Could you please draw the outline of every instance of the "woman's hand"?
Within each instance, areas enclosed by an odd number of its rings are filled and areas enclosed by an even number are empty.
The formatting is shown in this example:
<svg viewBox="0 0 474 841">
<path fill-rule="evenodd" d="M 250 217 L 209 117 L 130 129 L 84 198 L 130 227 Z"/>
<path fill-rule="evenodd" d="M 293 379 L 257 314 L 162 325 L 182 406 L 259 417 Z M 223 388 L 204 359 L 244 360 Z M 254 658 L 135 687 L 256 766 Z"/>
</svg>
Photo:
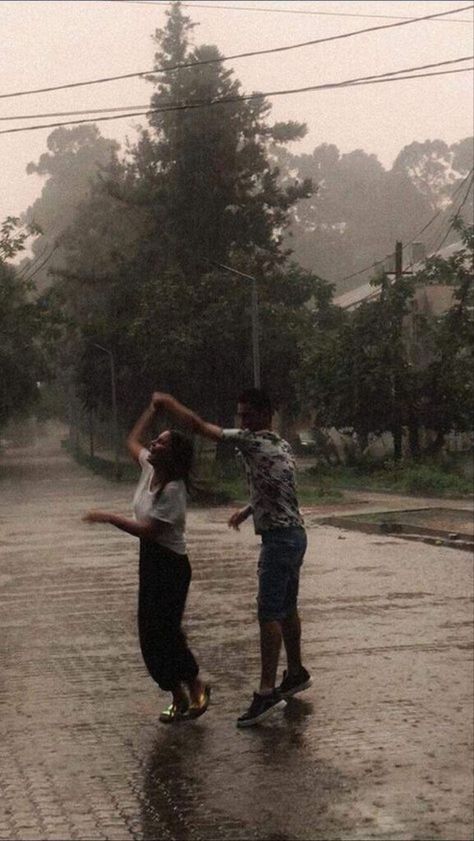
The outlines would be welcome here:
<svg viewBox="0 0 474 841">
<path fill-rule="evenodd" d="M 110 522 L 110 514 L 107 512 L 99 510 L 90 510 L 84 515 L 82 519 L 84 522 L 95 523 L 106 523 Z"/>
</svg>

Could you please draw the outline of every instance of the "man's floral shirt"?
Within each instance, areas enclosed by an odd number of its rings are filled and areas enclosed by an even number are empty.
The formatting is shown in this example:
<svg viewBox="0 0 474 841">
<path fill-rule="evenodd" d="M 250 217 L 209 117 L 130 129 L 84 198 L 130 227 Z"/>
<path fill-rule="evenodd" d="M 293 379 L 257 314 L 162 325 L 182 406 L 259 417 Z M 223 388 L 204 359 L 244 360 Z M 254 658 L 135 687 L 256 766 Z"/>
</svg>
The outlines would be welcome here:
<svg viewBox="0 0 474 841">
<path fill-rule="evenodd" d="M 250 499 L 256 534 L 270 529 L 303 526 L 303 519 L 299 510 L 296 488 L 295 463 L 290 445 L 278 435 L 271 431 L 252 432 L 239 429 L 225 429 L 222 438 L 233 442 L 243 459 L 250 491 Z"/>
</svg>

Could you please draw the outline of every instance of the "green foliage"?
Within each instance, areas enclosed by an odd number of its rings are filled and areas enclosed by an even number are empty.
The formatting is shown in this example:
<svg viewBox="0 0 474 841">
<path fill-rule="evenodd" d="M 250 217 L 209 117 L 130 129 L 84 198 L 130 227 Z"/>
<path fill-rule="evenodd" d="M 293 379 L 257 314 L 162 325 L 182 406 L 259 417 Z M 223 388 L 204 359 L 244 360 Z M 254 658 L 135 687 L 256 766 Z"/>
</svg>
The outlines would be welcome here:
<svg viewBox="0 0 474 841">
<path fill-rule="evenodd" d="M 461 476 L 448 466 L 446 467 L 430 461 L 420 464 L 400 464 L 390 460 L 383 464 L 366 462 L 354 467 L 343 466 L 329 467 L 321 465 L 306 471 L 320 481 L 325 479 L 329 486 L 335 489 L 352 489 L 381 491 L 397 493 L 441 497 L 472 496 L 472 481 Z"/>
<path fill-rule="evenodd" d="M 474 413 L 474 278 L 472 272 L 474 252 L 474 228 L 465 226 L 461 219 L 454 219 L 454 226 L 462 238 L 463 247 L 446 260 L 438 256 L 428 260 L 425 267 L 416 277 L 416 283 L 430 286 L 440 284 L 453 287 L 452 306 L 445 312 L 433 317 L 420 316 L 417 321 L 419 333 L 418 341 L 424 345 L 424 364 L 416 373 L 416 404 L 419 423 L 438 432 L 438 444 L 442 443 L 445 433 L 451 430 L 467 431 L 472 429 Z"/>
<path fill-rule="evenodd" d="M 263 379 L 276 401 L 291 404 L 295 395 L 293 373 L 299 362 L 301 334 L 310 330 L 313 318 L 307 305 L 314 295 L 331 295 L 313 275 L 285 263 L 281 242 L 290 207 L 311 190 L 309 182 L 281 187 L 267 150 L 277 136 L 282 143 L 302 137 L 305 127 L 296 123 L 269 125 L 270 105 L 261 97 L 251 102 L 240 101 L 175 112 L 165 110 L 168 102 L 201 102 L 234 97 L 241 85 L 221 63 L 202 65 L 200 61 L 220 56 L 215 46 L 190 47 L 192 24 L 175 3 L 168 14 L 168 25 L 154 35 L 158 48 L 154 61 L 163 68 L 185 61 L 192 66 L 155 76 L 151 107 L 163 109 L 150 115 L 150 126 L 121 162 L 116 159 L 102 174 L 61 243 L 67 266 L 57 274 L 55 288 L 68 315 L 75 320 L 80 341 L 75 340 L 74 364 L 79 395 L 87 407 L 110 406 L 110 379 L 107 359 L 93 348 L 98 343 L 112 351 L 116 363 L 118 403 L 124 423 L 129 423 L 155 387 L 170 391 L 217 421 L 232 422 L 236 393 L 252 380 L 250 282 L 210 265 L 209 260 L 221 262 L 258 278 Z"/>
<path fill-rule="evenodd" d="M 40 234 L 42 229 L 37 225 L 33 224 L 21 226 L 21 220 L 16 217 L 8 216 L 2 223 L 0 227 L 0 262 L 4 262 L 12 258 L 19 252 L 25 249 L 25 242 L 30 236 Z"/>
<path fill-rule="evenodd" d="M 21 228 L 18 220 L 9 216 L 0 228 L 0 391 L 0 426 L 29 409 L 38 399 L 38 382 L 48 377 L 51 349 L 57 334 L 57 316 L 49 312 L 44 303 L 33 299 L 34 285 L 27 280 L 22 280 L 15 268 L 6 262 L 25 247 L 26 238 L 37 231 Z"/>
<path fill-rule="evenodd" d="M 95 474 L 103 477 L 111 481 L 116 482 L 117 478 L 116 466 L 114 461 L 106 458 L 87 454 L 80 448 L 72 446 L 68 440 L 64 439 L 62 443 L 63 448 L 70 452 L 77 463 L 85 467 Z M 139 470 L 136 464 L 131 462 L 123 463 L 120 464 L 120 480 L 124 482 L 136 482 L 139 477 Z"/>
<path fill-rule="evenodd" d="M 403 427 L 408 428 L 412 455 L 417 456 L 419 449 L 418 437 L 421 426 L 437 433 L 432 449 L 441 448 L 446 433 L 451 430 L 465 431 L 471 429 L 474 410 L 474 295 L 472 271 L 473 232 L 457 220 L 456 225 L 464 240 L 464 246 L 447 260 L 437 257 L 427 261 L 426 268 L 415 277 L 402 276 L 390 283 L 384 276 L 373 281 L 381 288 L 379 297 L 363 304 L 352 313 L 341 313 L 339 323 L 335 321 L 330 329 L 318 329 L 305 344 L 303 362 L 297 379 L 301 404 L 314 413 L 314 426 L 353 427 L 364 450 L 369 433 L 393 432 L 396 459 L 400 459 Z M 413 313 L 414 298 L 418 288 L 437 284 L 450 285 L 453 290 L 453 305 L 441 315 L 428 312 L 422 316 Z M 413 343 L 407 326 L 415 322 L 418 347 Z"/>
<path fill-rule="evenodd" d="M 92 184 L 97 180 L 102 168 L 110 164 L 119 147 L 116 142 L 102 137 L 95 125 L 81 125 L 70 128 L 61 127 L 56 129 L 47 137 L 47 151 L 41 155 L 38 162 L 30 162 L 26 170 L 28 174 L 35 174 L 46 179 L 41 194 L 23 216 L 27 224 L 40 226 L 41 234 L 32 245 L 35 273 L 35 280 L 38 288 L 42 290 L 49 286 L 49 271 L 51 267 L 62 267 L 65 263 L 62 242 L 62 234 L 75 219 L 78 206 L 89 196 Z M 22 270 L 32 266 L 31 260 L 22 264 Z M 49 262 L 54 253 L 54 263 Z"/>
<path fill-rule="evenodd" d="M 292 216 L 292 222 L 286 242 L 290 244 L 299 263 L 315 273 L 336 283 L 338 295 L 370 280 L 370 268 L 363 273 L 356 270 L 372 266 L 375 260 L 392 253 L 395 240 L 410 241 L 432 216 L 435 209 L 439 214 L 438 225 L 448 224 L 458 200 L 458 191 L 473 165 L 473 139 L 467 138 L 450 146 L 439 140 L 411 144 L 402 149 L 390 171 L 385 170 L 375 156 L 359 150 L 342 155 L 336 145 L 324 143 L 315 148 L 311 154 L 291 154 L 277 144 L 274 149 L 275 159 L 281 171 L 280 180 L 286 187 L 310 177 L 316 188 L 309 198 L 300 202 Z M 432 246 L 432 227 L 418 235 L 427 248 Z M 472 219 L 472 190 L 465 206 L 465 219 Z"/>
</svg>

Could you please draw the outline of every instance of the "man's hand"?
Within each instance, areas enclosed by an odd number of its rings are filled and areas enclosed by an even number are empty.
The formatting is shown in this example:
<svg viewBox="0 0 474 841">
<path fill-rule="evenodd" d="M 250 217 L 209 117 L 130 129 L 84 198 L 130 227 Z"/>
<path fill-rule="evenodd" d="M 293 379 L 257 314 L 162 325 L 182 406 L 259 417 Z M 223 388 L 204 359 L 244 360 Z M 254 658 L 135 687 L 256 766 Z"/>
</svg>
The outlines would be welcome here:
<svg viewBox="0 0 474 841">
<path fill-rule="evenodd" d="M 90 510 L 84 515 L 82 519 L 84 522 L 95 523 L 108 523 L 110 515 L 108 512 L 97 510 Z"/>
<path fill-rule="evenodd" d="M 168 394 L 156 391 L 157 392 L 153 392 L 151 400 L 151 406 L 155 411 L 166 408 L 166 407 L 169 402 L 171 396 Z"/>
<path fill-rule="evenodd" d="M 205 421 L 193 411 L 181 403 L 171 395 L 157 391 L 152 394 L 151 406 L 155 412 L 159 409 L 164 410 L 171 414 L 174 418 L 190 430 L 194 434 L 198 434 L 216 441 L 220 440 L 222 436 L 222 428 L 218 426 Z"/>
<path fill-rule="evenodd" d="M 251 509 L 248 505 L 244 508 L 234 512 L 231 516 L 228 521 L 228 527 L 238 531 L 241 523 L 247 519 L 251 512 Z"/>
</svg>

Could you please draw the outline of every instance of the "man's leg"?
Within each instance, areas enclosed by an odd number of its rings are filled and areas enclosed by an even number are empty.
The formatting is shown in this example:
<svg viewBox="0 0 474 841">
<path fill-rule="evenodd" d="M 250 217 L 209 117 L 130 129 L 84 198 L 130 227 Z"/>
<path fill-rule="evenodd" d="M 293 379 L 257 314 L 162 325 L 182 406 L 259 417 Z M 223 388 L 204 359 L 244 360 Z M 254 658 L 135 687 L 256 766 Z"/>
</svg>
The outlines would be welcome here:
<svg viewBox="0 0 474 841">
<path fill-rule="evenodd" d="M 259 692 L 254 692 L 253 699 L 247 711 L 240 716 L 237 721 L 237 726 L 242 727 L 252 726 L 265 719 L 275 711 L 283 709 L 286 705 L 286 701 L 275 691 L 275 683 L 282 638 L 280 622 L 276 620 L 268 620 L 259 618 L 260 629 L 261 675 Z"/>
<path fill-rule="evenodd" d="M 274 689 L 275 685 L 282 638 L 282 630 L 280 622 L 275 620 L 260 620 L 260 641 L 261 663 L 261 670 L 260 693 L 269 693 Z"/>
<path fill-rule="evenodd" d="M 292 614 L 282 620 L 281 625 L 283 640 L 287 658 L 288 672 L 291 676 L 299 673 L 302 665 L 301 658 L 301 624 L 298 612 L 296 609 Z"/>
<path fill-rule="evenodd" d="M 283 638 L 287 659 L 287 671 L 284 671 L 283 679 L 278 689 L 281 696 L 285 698 L 298 693 L 308 688 L 312 685 L 312 679 L 310 674 L 303 666 L 301 660 L 301 622 L 296 608 L 281 622 Z"/>
</svg>

